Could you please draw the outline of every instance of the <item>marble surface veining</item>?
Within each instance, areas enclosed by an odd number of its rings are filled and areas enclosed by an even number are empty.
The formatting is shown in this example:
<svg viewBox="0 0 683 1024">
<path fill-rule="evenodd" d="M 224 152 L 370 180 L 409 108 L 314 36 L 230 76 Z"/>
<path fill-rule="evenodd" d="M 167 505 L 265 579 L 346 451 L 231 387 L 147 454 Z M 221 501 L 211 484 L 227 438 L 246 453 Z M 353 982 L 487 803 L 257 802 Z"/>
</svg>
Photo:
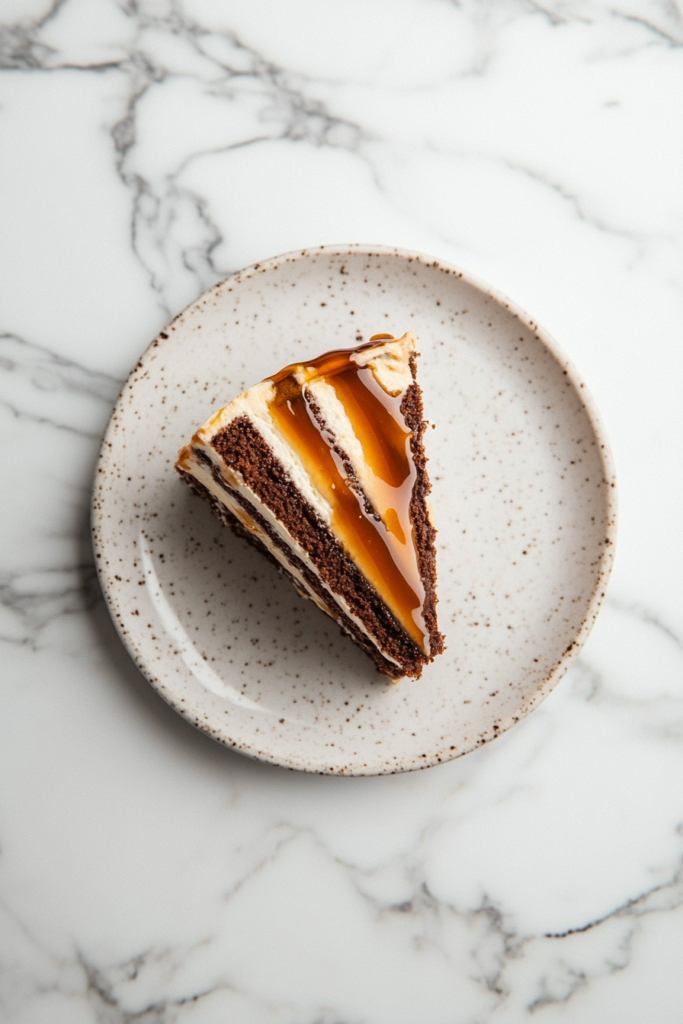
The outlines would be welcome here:
<svg viewBox="0 0 683 1024">
<path fill-rule="evenodd" d="M 679 0 L 347 0 L 183 0 L 4 0 L 0 36 L 0 407 L 3 496 L 0 538 L 0 695 L 0 1019 L 7 1024 L 513 1024 L 520 1021 L 679 1022 L 683 1012 L 683 603 L 681 599 L 681 325 L 683 308 L 683 10 Z M 346 240 L 415 247 L 461 264 L 511 294 L 554 333 L 589 383 L 610 432 L 620 478 L 622 526 L 610 598 L 578 663 L 546 703 L 506 736 L 465 759 L 418 774 L 374 779 L 317 778 L 278 771 L 233 755 L 192 730 L 156 698 L 113 633 L 94 575 L 88 528 L 89 493 L 98 443 L 121 382 L 155 331 L 203 289 L 242 265 L 290 249 Z"/>
</svg>

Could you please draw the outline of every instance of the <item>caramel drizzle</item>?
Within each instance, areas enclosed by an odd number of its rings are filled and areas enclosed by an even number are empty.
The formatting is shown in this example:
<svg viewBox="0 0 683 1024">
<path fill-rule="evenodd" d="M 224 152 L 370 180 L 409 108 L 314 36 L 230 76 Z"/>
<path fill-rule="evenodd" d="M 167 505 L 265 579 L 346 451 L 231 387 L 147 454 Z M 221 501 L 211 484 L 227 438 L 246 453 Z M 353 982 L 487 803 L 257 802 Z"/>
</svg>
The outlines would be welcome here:
<svg viewBox="0 0 683 1024">
<path fill-rule="evenodd" d="M 356 365 L 355 354 L 377 346 L 377 340 L 394 340 L 388 335 L 377 335 L 368 343 L 351 350 L 335 350 L 304 364 L 288 366 L 270 379 L 276 387 L 269 411 L 277 427 L 300 458 L 314 486 L 332 508 L 332 527 L 346 551 L 423 653 L 429 656 L 429 636 L 423 617 L 425 594 L 421 579 L 410 517 L 410 503 L 417 474 L 410 449 L 411 433 L 400 410 L 403 393 L 395 396 L 385 392 L 370 368 Z M 365 507 L 367 502 L 350 476 L 339 453 L 333 449 L 337 439 L 317 420 L 312 406 L 316 403 L 306 385 L 321 379 L 332 386 L 345 411 L 363 451 L 364 460 L 374 476 L 374 508 Z"/>
</svg>

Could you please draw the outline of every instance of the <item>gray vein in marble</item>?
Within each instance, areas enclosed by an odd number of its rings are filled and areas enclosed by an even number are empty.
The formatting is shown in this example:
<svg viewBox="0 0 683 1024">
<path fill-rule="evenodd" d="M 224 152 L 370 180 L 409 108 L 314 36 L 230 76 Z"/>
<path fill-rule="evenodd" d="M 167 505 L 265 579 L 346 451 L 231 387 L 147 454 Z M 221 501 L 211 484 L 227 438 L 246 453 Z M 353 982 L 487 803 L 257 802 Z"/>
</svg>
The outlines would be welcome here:
<svg viewBox="0 0 683 1024">
<path fill-rule="evenodd" d="M 40 391 L 62 390 L 78 394 L 85 394 L 107 403 L 112 403 L 118 394 L 123 382 L 115 377 L 86 367 L 80 363 L 62 356 L 45 347 L 28 341 L 12 333 L 0 333 L 0 370 L 24 375 L 34 387 Z"/>
<path fill-rule="evenodd" d="M 263 91 L 264 105 L 261 111 L 261 122 L 273 121 L 272 129 L 232 144 L 194 151 L 186 156 L 176 168 L 170 168 L 164 181 L 154 184 L 137 170 L 130 170 L 128 157 L 136 142 L 136 113 L 138 104 L 152 84 L 171 78 L 173 73 L 155 64 L 141 49 L 131 50 L 129 64 L 130 90 L 125 113 L 112 130 L 119 176 L 134 196 L 131 228 L 133 248 L 148 274 L 151 285 L 166 313 L 171 314 L 166 288 L 169 233 L 178 204 L 186 204 L 195 219 L 195 230 L 181 249 L 180 258 L 184 268 L 194 276 L 200 292 L 231 271 L 215 264 L 214 252 L 224 239 L 203 198 L 180 184 L 180 175 L 192 162 L 204 156 L 221 153 L 266 141 L 285 140 L 356 150 L 363 134 L 359 126 L 330 113 L 321 101 L 309 99 L 303 90 L 295 85 L 290 74 L 243 43 L 234 32 L 209 33 L 175 9 L 169 20 L 143 16 L 138 19 L 138 31 L 148 26 L 169 29 L 209 62 L 218 78 L 210 83 L 211 92 L 228 100 L 235 85 L 255 84 Z M 222 40 L 228 53 L 232 50 L 238 58 L 236 65 L 248 63 L 248 69 L 231 66 L 228 59 L 207 53 L 201 42 L 209 34 Z M 152 261 L 145 248 L 150 248 L 156 255 Z"/>
<path fill-rule="evenodd" d="M 579 219 L 586 224 L 605 234 L 622 238 L 635 244 L 637 248 L 637 257 L 641 258 L 644 251 L 645 234 L 638 233 L 609 223 L 596 215 L 587 211 L 584 202 L 579 196 L 557 181 L 545 174 L 529 167 L 506 158 L 500 156 L 499 162 L 514 171 L 520 173 L 555 193 L 563 200 L 570 204 Z M 649 237 L 663 238 L 668 236 L 657 234 Z"/>
<path fill-rule="evenodd" d="M 5 408 L 18 420 L 24 420 L 53 427 L 58 430 L 65 431 L 80 436 L 90 438 L 97 440 L 101 439 L 101 431 L 90 431 L 77 428 L 64 423 L 60 423 L 50 417 L 33 414 L 23 411 L 8 400 L 4 399 L 0 401 L 0 406 Z"/>
<path fill-rule="evenodd" d="M 17 418 L 67 432 L 88 440 L 99 441 L 113 402 L 122 383 L 112 376 L 86 367 L 80 363 L 60 356 L 46 347 L 28 341 L 13 334 L 0 334 L 0 405 Z M 45 626 L 60 616 L 88 611 L 102 598 L 93 563 L 87 557 L 74 560 L 67 556 L 66 563 L 37 570 L 31 567 L 9 572 L 0 572 L 0 606 L 11 618 L 0 631 L 0 639 L 13 643 L 36 645 Z M 75 486 L 77 491 L 75 503 L 85 518 L 90 488 Z M 84 547 L 90 554 L 89 543 L 82 544 L 88 525 L 76 531 L 77 547 Z M 89 428 L 94 415 L 96 424 Z"/>
<path fill-rule="evenodd" d="M 588 984 L 589 979 L 584 971 L 577 971 L 565 966 L 564 979 L 565 983 L 564 990 L 559 993 L 551 992 L 547 977 L 541 979 L 541 990 L 538 996 L 527 1005 L 528 1012 L 532 1014 L 549 1006 L 566 1003 L 582 988 Z"/>
<path fill-rule="evenodd" d="M 512 993 L 504 975 L 511 963 L 524 957 L 526 952 L 540 943 L 578 936 L 615 920 L 625 920 L 626 932 L 622 933 L 610 962 L 608 973 L 628 967 L 639 919 L 647 915 L 674 911 L 683 904 L 683 860 L 669 881 L 655 885 L 599 918 L 561 933 L 520 934 L 506 922 L 505 911 L 484 895 L 478 906 L 471 909 L 459 909 L 433 895 L 425 881 L 413 870 L 415 891 L 410 899 L 399 904 L 387 904 L 368 893 L 361 883 L 365 872 L 332 852 L 312 828 L 297 828 L 279 825 L 274 830 L 287 829 L 287 835 L 280 840 L 271 854 L 249 871 L 230 891 L 230 896 L 275 858 L 296 837 L 308 834 L 328 859 L 342 870 L 364 901 L 370 905 L 377 920 L 396 914 L 407 917 L 414 922 L 413 942 L 417 951 L 431 945 L 441 949 L 440 930 L 450 917 L 461 918 L 472 925 L 483 924 L 482 934 L 472 947 L 474 957 L 481 967 L 481 973 L 474 977 L 495 1000 L 495 1006 L 502 1006 Z M 538 994 L 526 1007 L 527 1012 L 534 1013 L 554 1003 L 565 1003 L 594 979 L 605 975 L 603 970 L 592 975 L 588 970 L 575 970 L 567 966 L 560 984 L 555 977 L 552 984 L 546 976 L 540 977 Z M 429 828 L 417 840 L 417 850 Z"/>
<path fill-rule="evenodd" d="M 634 617 L 645 624 L 653 626 L 673 643 L 683 653 L 683 638 L 656 613 L 651 609 L 638 603 L 624 601 L 610 595 L 606 600 L 606 605 Z"/>
<path fill-rule="evenodd" d="M 140 1009 L 133 1011 L 124 1009 L 115 994 L 114 987 L 109 981 L 104 972 L 95 966 L 79 952 L 77 957 L 85 975 L 89 1000 L 95 1012 L 98 1024 L 162 1024 L 172 1019 L 173 1011 L 187 1005 L 195 1004 L 207 996 L 227 986 L 220 984 L 193 994 L 173 999 L 165 999 L 152 1002 Z M 145 953 L 131 959 L 123 967 L 128 971 L 125 980 L 133 980 L 144 966 L 149 954 Z"/>
<path fill-rule="evenodd" d="M 648 16 L 636 14 L 631 10 L 625 10 L 618 5 L 602 7 L 585 0 L 570 5 L 564 0 L 547 0 L 546 4 L 538 0 L 526 0 L 527 4 L 534 10 L 544 15 L 553 27 L 560 27 L 575 21 L 589 26 L 595 23 L 601 14 L 638 26 L 670 46 L 679 47 L 683 45 L 683 17 L 677 5 L 671 0 L 660 0 L 648 5 Z"/>
<path fill-rule="evenodd" d="M 501 1004 L 508 994 L 503 982 L 504 972 L 509 962 L 523 955 L 523 947 L 535 937 L 522 937 L 505 925 L 504 913 L 485 896 L 475 909 L 460 910 L 433 895 L 417 869 L 409 872 L 413 876 L 414 892 L 410 899 L 397 904 L 386 903 L 369 892 L 362 882 L 368 873 L 335 854 L 312 827 L 295 827 L 281 822 L 268 830 L 269 841 L 276 837 L 275 846 L 268 855 L 261 859 L 234 884 L 223 899 L 229 900 L 268 865 L 273 863 L 284 849 L 294 840 L 308 837 L 329 861 L 342 871 L 378 922 L 396 916 L 411 920 L 413 927 L 413 946 L 417 952 L 433 946 L 448 960 L 448 953 L 442 948 L 440 931 L 449 918 L 460 918 L 474 925 L 481 924 L 483 934 L 473 950 L 482 972 L 476 979 Z M 421 832 L 416 843 L 416 850 L 432 828 L 428 824 Z M 332 1020 L 325 1017 L 315 1020 Z"/>
<path fill-rule="evenodd" d="M 30 71 L 44 68 L 51 52 L 50 48 L 37 41 L 34 36 L 57 15 L 69 0 L 55 0 L 42 17 L 35 19 L 23 19 L 11 24 L 0 23 L 0 68 L 10 70 L 19 70 Z"/>
<path fill-rule="evenodd" d="M 591 973 L 587 970 L 578 970 L 570 966 L 561 958 L 555 962 L 556 973 L 551 980 L 546 974 L 540 978 L 539 993 L 527 1006 L 528 1013 L 533 1013 L 554 1004 L 565 1004 L 580 990 L 599 977 L 626 970 L 631 962 L 634 942 L 639 930 L 639 919 L 647 915 L 671 912 L 683 905 L 683 861 L 671 880 L 655 886 L 638 896 L 631 899 L 604 916 L 579 927 L 560 933 L 549 933 L 542 937 L 548 940 L 565 940 L 585 933 L 615 920 L 622 919 L 626 920 L 626 927 L 616 945 L 612 949 L 606 971 Z M 657 902 L 660 897 L 665 897 L 663 901 Z"/>
<path fill-rule="evenodd" d="M 450 917 L 461 918 L 471 924 L 484 923 L 483 933 L 471 949 L 474 957 L 481 967 L 481 973 L 475 977 L 496 1000 L 496 1006 L 502 1006 L 513 994 L 505 975 L 511 963 L 522 958 L 540 943 L 568 939 L 579 936 L 616 920 L 624 921 L 625 925 L 611 956 L 607 973 L 625 969 L 629 964 L 641 917 L 671 912 L 683 905 L 683 859 L 678 865 L 669 880 L 658 884 L 627 900 L 599 918 L 559 933 L 521 934 L 509 924 L 504 910 L 484 895 L 479 905 L 471 909 L 460 909 L 434 896 L 416 868 L 411 871 L 414 887 L 413 897 L 398 904 L 387 904 L 369 894 L 361 883 L 365 872 L 333 854 L 312 830 L 308 830 L 317 844 L 333 862 L 343 870 L 363 899 L 370 904 L 378 921 L 388 914 L 405 915 L 415 921 L 414 943 L 417 950 L 429 945 L 440 947 L 439 931 Z M 540 977 L 538 995 L 527 1004 L 526 1011 L 532 1014 L 554 1003 L 567 1003 L 578 991 L 607 972 L 600 970 L 593 973 L 564 965 L 565 970 L 561 980 Z M 422 832 L 409 856 L 414 857 L 429 831 L 429 825 Z M 683 825 L 677 829 L 683 834 Z"/>
<path fill-rule="evenodd" d="M 356 151 L 367 136 L 358 125 L 329 111 L 324 103 L 306 94 L 308 80 L 263 57 L 257 50 L 246 45 L 234 32 L 210 32 L 181 12 L 179 5 L 173 5 L 168 16 L 155 16 L 136 3 L 123 8 L 135 25 L 138 40 L 128 51 L 127 59 L 93 64 L 60 63 L 59 55 L 36 39 L 44 25 L 57 15 L 68 0 L 58 0 L 44 18 L 6 27 L 0 40 L 6 68 L 56 71 L 70 69 L 99 72 L 115 68 L 126 72 L 128 82 L 124 113 L 111 128 L 117 172 L 132 196 L 131 233 L 132 248 L 143 267 L 164 313 L 170 317 L 175 310 L 168 294 L 169 261 L 172 257 L 171 231 L 181 209 L 186 208 L 195 226 L 189 230 L 186 226 L 178 257 L 183 268 L 194 278 L 196 291 L 202 291 L 231 271 L 215 264 L 214 253 L 224 240 L 205 200 L 179 182 L 182 171 L 198 158 L 268 141 L 284 140 Z M 131 169 L 129 157 L 136 144 L 136 117 L 138 105 L 151 86 L 175 77 L 173 72 L 154 61 L 139 41 L 140 33 L 148 28 L 163 30 L 183 40 L 211 69 L 212 77 L 203 81 L 208 91 L 229 101 L 237 84 L 242 91 L 250 85 L 256 86 L 264 97 L 260 117 L 266 128 L 263 133 L 229 145 L 191 152 L 159 182 L 152 181 L 137 169 Z M 207 49 L 207 38 L 221 39 L 227 56 L 221 58 Z M 232 65 L 229 58 L 231 50 L 235 58 Z"/>
<path fill-rule="evenodd" d="M 564 12 L 560 13 L 558 10 L 554 10 L 552 6 L 547 6 L 541 3 L 540 0 L 527 0 L 528 5 L 536 12 L 544 16 L 553 27 L 565 24 L 569 21 L 569 16 Z"/>
<path fill-rule="evenodd" d="M 579 656 L 575 662 L 573 667 L 575 675 L 580 679 L 580 684 L 577 688 L 581 693 L 586 702 L 591 702 L 596 698 L 599 692 L 602 679 L 599 673 L 597 672 L 588 664 L 583 656 Z"/>
<path fill-rule="evenodd" d="M 85 612 L 93 608 L 102 598 L 94 564 L 84 563 L 71 567 L 19 572 L 0 571 L 0 607 L 12 614 L 19 626 L 13 630 L 8 627 L 0 628 L 0 641 L 36 647 L 41 632 L 47 624 L 62 616 Z"/>
<path fill-rule="evenodd" d="M 388 906 L 369 898 L 380 918 L 389 912 L 412 917 L 418 927 L 414 934 L 416 949 L 422 949 L 426 944 L 439 946 L 439 929 L 451 915 L 483 926 L 473 948 L 474 957 L 481 967 L 481 974 L 476 978 L 494 999 L 493 1013 L 512 996 L 504 975 L 508 966 L 525 955 L 525 950 L 540 942 L 566 940 L 596 928 L 615 918 L 629 918 L 627 930 L 619 935 L 606 969 L 594 974 L 566 963 L 562 958 L 555 961 L 552 977 L 546 972 L 539 978 L 537 994 L 526 1004 L 526 1013 L 533 1014 L 553 1004 L 566 1003 L 596 978 L 624 969 L 629 963 L 639 917 L 674 910 L 683 903 L 680 867 L 673 878 L 626 902 L 598 920 L 560 934 L 521 936 L 506 924 L 503 911 L 484 898 L 478 907 L 461 911 L 434 897 L 422 881 L 409 903 Z M 134 1010 L 124 1007 L 130 1001 L 121 989 L 163 962 L 183 963 L 189 951 L 170 948 L 166 950 L 145 950 L 121 963 L 102 965 L 80 950 L 74 954 L 73 963 L 81 968 L 85 979 L 85 993 L 99 1024 L 172 1024 L 180 1010 L 221 990 L 248 995 L 224 977 L 198 991 L 173 997 L 153 998 Z M 332 853 L 311 828 L 274 826 L 270 833 L 279 833 L 271 855 L 248 869 L 227 895 L 227 900 L 266 865 L 274 860 L 295 837 L 309 836 L 330 860 L 354 883 L 365 873 Z M 320 1008 L 310 1020 L 340 1024 L 346 1018 L 328 1007 Z M 69 965 L 42 948 L 35 936 L 11 915 L 33 945 L 40 948 L 63 972 Z M 58 974 L 52 987 L 57 991 L 64 989 Z M 366 901 L 368 893 L 358 890 Z M 431 923 L 425 930 L 424 917 Z"/>
<path fill-rule="evenodd" d="M 631 917 L 637 917 L 666 910 L 672 910 L 683 904 L 683 860 L 669 881 L 655 885 L 637 896 L 629 899 L 618 907 L 601 917 L 580 926 L 558 933 L 548 933 L 543 936 L 549 939 L 563 939 L 573 935 L 584 933 L 614 918 Z M 656 897 L 669 896 L 668 905 L 664 906 L 656 906 Z"/>
<path fill-rule="evenodd" d="M 225 892 L 222 898 L 225 903 L 230 902 L 237 893 L 252 879 L 261 873 L 266 866 L 274 862 L 282 850 L 300 835 L 308 833 L 313 831 L 294 827 L 286 823 L 276 823 L 267 830 L 267 838 L 269 843 L 274 842 L 273 849 L 266 855 L 258 859 L 256 863 Z"/>
<path fill-rule="evenodd" d="M 672 48 L 679 48 L 683 46 L 683 20 L 673 3 L 665 4 L 669 11 L 676 16 L 674 24 L 668 29 L 658 25 L 643 17 L 621 11 L 615 8 L 612 12 L 617 19 L 640 26 L 656 37 L 656 41 L 662 41 Z"/>
<path fill-rule="evenodd" d="M 128 82 L 124 113 L 111 128 L 118 174 L 131 195 L 131 243 L 137 258 L 145 269 L 160 306 L 169 317 L 175 310 L 170 284 L 174 266 L 178 266 L 193 279 L 195 292 L 204 290 L 234 269 L 216 264 L 215 253 L 225 240 L 205 198 L 185 186 L 180 179 L 189 166 L 202 158 L 270 141 L 287 140 L 344 149 L 363 159 L 379 191 L 387 198 L 379 173 L 364 144 L 374 140 L 360 125 L 330 112 L 322 101 L 309 97 L 312 79 L 292 73 L 245 44 L 235 32 L 209 32 L 174 4 L 163 17 L 146 12 L 141 4 L 129 4 L 124 10 L 135 25 L 137 41 L 128 49 L 128 59 L 107 64 L 125 71 Z M 137 107 L 152 86 L 178 76 L 146 52 L 141 34 L 148 28 L 172 34 L 208 63 L 206 75 L 193 74 L 211 94 L 231 100 L 237 88 L 257 87 L 264 100 L 259 114 L 265 131 L 222 146 L 203 148 L 187 153 L 176 167 L 169 167 L 161 180 L 155 182 L 130 161 L 136 145 Z M 636 258 L 642 257 L 645 235 L 610 224 L 587 209 L 585 201 L 561 183 L 539 171 L 501 156 L 490 158 L 550 189 L 570 205 L 581 221 L 604 233 L 624 239 L 636 245 Z M 35 38 L 46 21 L 56 16 L 65 2 L 60 0 L 44 19 L 7 30 L 21 33 L 23 52 L 31 53 L 30 67 L 57 70 L 64 67 L 50 50 L 39 51 Z M 572 20 L 586 20 L 579 9 L 568 11 L 564 4 L 542 4 L 534 0 L 529 6 L 558 26 Z M 181 213 L 186 217 L 181 240 L 173 238 L 172 233 Z M 224 50 L 222 57 L 206 45 L 209 38 L 220 39 Z M 636 21 L 641 20 L 614 9 L 609 13 Z M 100 70 L 106 65 L 85 65 L 82 70 Z M 658 25 L 646 23 L 645 27 L 660 32 Z M 451 245 L 455 240 L 440 235 Z"/>
<path fill-rule="evenodd" d="M 136 107 L 153 82 L 162 80 L 165 74 L 152 67 L 140 54 L 133 54 L 130 62 L 132 87 L 127 100 L 124 116 L 113 126 L 111 134 L 116 154 L 117 172 L 132 196 L 132 204 L 130 228 L 133 251 L 147 273 L 150 284 L 164 313 L 170 317 L 173 311 L 164 296 L 168 266 L 168 258 L 165 252 L 174 218 L 183 200 L 187 201 L 195 219 L 196 234 L 181 252 L 182 265 L 194 273 L 204 271 L 205 278 L 197 282 L 199 292 L 225 274 L 213 262 L 213 252 L 223 239 L 220 229 L 212 220 L 207 205 L 201 197 L 170 182 L 161 191 L 139 173 L 127 171 L 126 162 L 128 153 L 136 144 Z M 156 258 L 153 262 L 144 248 L 151 249 Z"/>
<path fill-rule="evenodd" d="M 75 361 L 63 357 L 46 348 L 9 333 L 0 334 L 0 405 L 8 409 L 15 418 L 44 424 L 97 440 L 101 438 L 101 431 L 112 404 L 123 383 L 107 374 L 92 370 Z M 91 399 L 101 407 L 101 421 L 94 430 L 68 421 L 68 415 L 74 414 L 72 405 L 60 416 L 61 409 L 47 410 L 47 399 L 55 394 L 67 397 Z M 28 394 L 20 394 L 22 385 L 28 388 Z"/>
</svg>

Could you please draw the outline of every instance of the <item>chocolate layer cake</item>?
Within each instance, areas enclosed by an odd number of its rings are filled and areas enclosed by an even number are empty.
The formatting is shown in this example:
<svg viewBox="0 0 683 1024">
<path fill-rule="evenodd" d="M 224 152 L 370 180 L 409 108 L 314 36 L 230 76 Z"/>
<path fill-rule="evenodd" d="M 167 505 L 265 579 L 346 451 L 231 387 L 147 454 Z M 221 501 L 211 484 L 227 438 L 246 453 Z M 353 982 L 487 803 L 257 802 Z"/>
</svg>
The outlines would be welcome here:
<svg viewBox="0 0 683 1024">
<path fill-rule="evenodd" d="M 423 666 L 444 650 L 436 619 L 434 531 L 426 498 L 430 488 L 425 466 L 421 393 L 416 380 L 415 336 L 409 332 L 398 340 L 381 334 L 355 349 L 334 351 L 305 363 L 292 365 L 248 389 L 211 417 L 179 453 L 176 469 L 196 492 L 207 499 L 218 516 L 277 563 L 303 596 L 311 599 L 337 622 L 374 661 L 381 673 L 394 679 L 421 674 Z"/>
</svg>

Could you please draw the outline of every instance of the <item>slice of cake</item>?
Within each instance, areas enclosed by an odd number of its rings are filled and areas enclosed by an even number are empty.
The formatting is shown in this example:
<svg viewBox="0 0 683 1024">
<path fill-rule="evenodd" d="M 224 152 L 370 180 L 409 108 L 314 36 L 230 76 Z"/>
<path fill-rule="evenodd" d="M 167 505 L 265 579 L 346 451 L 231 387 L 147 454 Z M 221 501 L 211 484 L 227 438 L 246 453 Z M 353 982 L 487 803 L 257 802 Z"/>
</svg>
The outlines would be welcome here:
<svg viewBox="0 0 683 1024">
<path fill-rule="evenodd" d="M 249 388 L 210 418 L 179 453 L 176 469 L 196 492 L 207 499 L 220 518 L 269 556 L 289 576 L 300 594 L 311 599 L 337 622 L 375 662 L 380 672 L 394 679 L 420 675 L 424 666 L 445 648 L 436 617 L 434 530 L 426 498 L 430 488 L 425 466 L 421 391 L 415 379 L 415 336 L 409 332 L 399 339 L 381 334 L 355 349 L 333 351 L 307 362 L 290 365 L 277 374 Z"/>
</svg>

